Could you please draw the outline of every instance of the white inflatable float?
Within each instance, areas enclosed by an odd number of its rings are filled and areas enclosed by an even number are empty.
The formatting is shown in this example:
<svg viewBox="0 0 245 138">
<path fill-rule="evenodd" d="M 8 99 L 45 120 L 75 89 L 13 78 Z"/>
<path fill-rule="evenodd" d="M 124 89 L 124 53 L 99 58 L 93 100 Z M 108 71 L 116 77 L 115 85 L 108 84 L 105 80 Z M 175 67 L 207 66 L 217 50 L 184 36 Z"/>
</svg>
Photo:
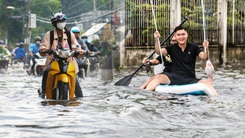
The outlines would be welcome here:
<svg viewBox="0 0 245 138">
<path fill-rule="evenodd" d="M 211 91 L 205 84 L 201 83 L 196 83 L 192 84 L 178 85 L 162 85 L 162 84 L 157 86 L 155 90 L 155 91 L 163 93 L 177 94 L 180 95 L 205 95 L 212 96 L 212 92 Z"/>
</svg>

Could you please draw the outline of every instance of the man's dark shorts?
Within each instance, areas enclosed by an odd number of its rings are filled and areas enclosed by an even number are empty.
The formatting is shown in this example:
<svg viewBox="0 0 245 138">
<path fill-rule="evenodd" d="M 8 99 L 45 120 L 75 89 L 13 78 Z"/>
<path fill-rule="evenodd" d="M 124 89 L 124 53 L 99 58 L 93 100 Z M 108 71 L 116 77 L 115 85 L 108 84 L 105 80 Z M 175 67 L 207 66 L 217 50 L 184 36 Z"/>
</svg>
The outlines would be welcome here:
<svg viewBox="0 0 245 138">
<path fill-rule="evenodd" d="M 199 79 L 192 77 L 181 75 L 176 74 L 167 72 L 165 72 L 161 73 L 167 75 L 171 82 L 170 81 L 170 85 L 176 85 L 187 84 L 196 83 L 202 79 Z"/>
</svg>

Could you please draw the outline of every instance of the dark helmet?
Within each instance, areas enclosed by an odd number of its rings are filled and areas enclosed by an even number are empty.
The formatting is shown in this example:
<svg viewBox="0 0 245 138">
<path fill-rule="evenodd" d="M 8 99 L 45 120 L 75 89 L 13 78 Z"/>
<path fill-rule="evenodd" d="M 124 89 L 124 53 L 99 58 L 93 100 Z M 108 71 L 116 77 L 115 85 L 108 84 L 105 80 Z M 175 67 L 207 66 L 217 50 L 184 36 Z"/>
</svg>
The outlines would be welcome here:
<svg viewBox="0 0 245 138">
<path fill-rule="evenodd" d="M 63 13 L 61 10 L 59 13 L 53 13 L 51 19 L 52 24 L 55 28 L 56 27 L 56 23 L 59 21 L 63 21 L 67 20 L 67 16 L 64 14 Z"/>
<path fill-rule="evenodd" d="M 81 39 L 87 39 L 89 37 L 85 35 L 83 35 L 82 34 Z"/>
<path fill-rule="evenodd" d="M 37 41 L 41 41 L 41 37 L 40 36 L 36 36 L 35 39 L 35 43 Z"/>
</svg>

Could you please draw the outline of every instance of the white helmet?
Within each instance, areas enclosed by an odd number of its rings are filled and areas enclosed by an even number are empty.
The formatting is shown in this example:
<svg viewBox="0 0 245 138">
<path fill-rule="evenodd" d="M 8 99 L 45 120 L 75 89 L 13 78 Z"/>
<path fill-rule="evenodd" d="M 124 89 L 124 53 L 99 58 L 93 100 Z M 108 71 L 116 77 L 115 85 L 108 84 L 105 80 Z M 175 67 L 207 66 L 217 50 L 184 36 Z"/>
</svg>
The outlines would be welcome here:
<svg viewBox="0 0 245 138">
<path fill-rule="evenodd" d="M 74 33 L 80 33 L 80 31 L 79 27 L 75 26 L 71 28 L 71 31 Z"/>
<path fill-rule="evenodd" d="M 67 16 L 65 14 L 64 15 L 62 11 L 61 11 L 57 13 L 53 13 L 51 19 L 52 24 L 55 28 L 56 26 L 56 22 L 59 21 L 63 21 L 67 20 Z"/>
</svg>

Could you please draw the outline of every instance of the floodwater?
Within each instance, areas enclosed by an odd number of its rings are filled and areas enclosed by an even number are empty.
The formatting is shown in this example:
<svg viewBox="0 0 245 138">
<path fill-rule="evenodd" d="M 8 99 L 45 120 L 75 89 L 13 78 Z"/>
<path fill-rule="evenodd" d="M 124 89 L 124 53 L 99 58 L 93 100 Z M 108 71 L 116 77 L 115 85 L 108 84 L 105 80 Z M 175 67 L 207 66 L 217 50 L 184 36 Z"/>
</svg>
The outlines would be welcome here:
<svg viewBox="0 0 245 138">
<path fill-rule="evenodd" d="M 144 138 L 164 138 L 168 137 L 191 138 L 218 138 L 216 137 L 228 138 L 232 137 L 239 138 L 245 137 L 245 79 L 244 75 L 245 71 L 244 66 L 237 66 L 229 65 L 224 68 L 216 68 L 215 80 L 213 85 L 221 96 L 210 97 L 206 96 L 181 96 L 148 92 L 137 89 L 151 74 L 147 74 L 145 70 L 139 71 L 139 74 L 135 75 L 128 87 L 120 86 L 114 86 L 115 82 L 134 71 L 124 71 L 124 73 L 114 72 L 115 77 L 113 81 L 109 82 L 102 81 L 99 72 L 97 75 L 88 77 L 84 80 L 80 79 L 80 83 L 83 88 L 84 97 L 75 101 L 75 104 L 65 104 L 44 105 L 45 100 L 38 97 L 37 90 L 41 84 L 41 77 L 28 76 L 23 69 L 8 69 L 8 73 L 0 73 L 0 120 L 0 137 L 40 137 L 55 138 L 53 137 L 66 138 L 82 137 L 89 138 L 113 138 L 117 137 L 122 138 L 133 138 L 137 137 Z M 206 77 L 203 68 L 198 68 L 197 73 L 198 77 Z"/>
</svg>

